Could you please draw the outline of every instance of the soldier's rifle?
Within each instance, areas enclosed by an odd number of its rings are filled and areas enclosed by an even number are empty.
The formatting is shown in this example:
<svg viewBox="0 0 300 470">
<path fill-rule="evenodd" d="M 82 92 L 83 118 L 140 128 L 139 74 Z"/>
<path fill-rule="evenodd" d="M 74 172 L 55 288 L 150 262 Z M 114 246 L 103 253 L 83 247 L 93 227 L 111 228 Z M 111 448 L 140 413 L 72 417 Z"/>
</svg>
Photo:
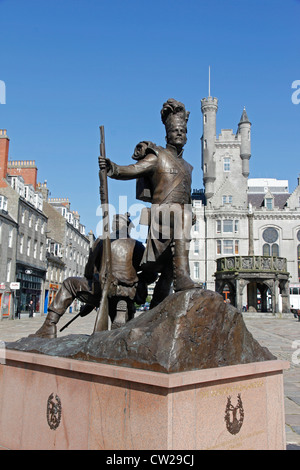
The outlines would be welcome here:
<svg viewBox="0 0 300 470">
<path fill-rule="evenodd" d="M 95 307 L 87 304 L 85 304 L 80 308 L 80 312 L 76 315 L 60 329 L 60 333 L 61 332 L 65 329 L 79 317 L 83 317 L 89 314 Z"/>
<path fill-rule="evenodd" d="M 109 206 L 108 192 L 107 171 L 106 167 L 100 167 L 99 171 L 100 191 L 100 198 L 102 210 L 103 224 L 103 247 L 100 272 L 100 279 L 102 290 L 101 300 L 96 319 L 94 328 L 94 332 L 106 330 L 108 329 L 108 318 L 109 310 L 108 295 L 112 280 L 111 246 L 110 233 Z M 104 126 L 100 126 L 100 155 L 106 159 L 106 156 Z"/>
</svg>

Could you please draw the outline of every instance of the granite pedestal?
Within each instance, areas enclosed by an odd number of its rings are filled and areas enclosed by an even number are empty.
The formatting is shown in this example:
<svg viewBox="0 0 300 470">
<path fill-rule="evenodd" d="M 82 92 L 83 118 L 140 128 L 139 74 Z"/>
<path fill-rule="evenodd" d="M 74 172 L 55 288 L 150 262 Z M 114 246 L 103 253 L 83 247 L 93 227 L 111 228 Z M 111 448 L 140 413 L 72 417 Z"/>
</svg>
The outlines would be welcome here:
<svg viewBox="0 0 300 470">
<path fill-rule="evenodd" d="M 283 381 L 283 370 L 290 366 L 286 361 L 275 360 L 175 373 L 164 373 L 13 350 L 2 350 L 0 369 L 0 448 L 13 449 L 79 449 L 138 450 L 255 449 L 285 450 L 285 435 Z"/>
</svg>

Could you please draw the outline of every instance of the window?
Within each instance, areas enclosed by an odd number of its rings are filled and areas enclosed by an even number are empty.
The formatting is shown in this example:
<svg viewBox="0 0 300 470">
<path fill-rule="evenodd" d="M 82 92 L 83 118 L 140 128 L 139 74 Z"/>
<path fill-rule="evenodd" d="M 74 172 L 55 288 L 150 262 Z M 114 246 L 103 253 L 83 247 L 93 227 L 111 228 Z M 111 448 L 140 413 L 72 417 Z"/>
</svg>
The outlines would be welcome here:
<svg viewBox="0 0 300 470">
<path fill-rule="evenodd" d="M 21 223 L 23 223 L 24 225 L 25 221 L 25 210 L 26 209 L 22 208 L 21 217 Z"/>
<path fill-rule="evenodd" d="M 8 247 L 10 247 L 11 248 L 13 244 L 13 227 L 9 227 L 8 240 Z"/>
<path fill-rule="evenodd" d="M 238 255 L 239 253 L 239 240 L 229 240 L 223 239 L 225 240 L 217 240 L 216 251 L 217 255 L 222 255 L 220 254 L 227 255 L 234 255 L 232 254 Z"/>
<path fill-rule="evenodd" d="M 199 240 L 194 240 L 194 254 L 199 254 Z"/>
<path fill-rule="evenodd" d="M 35 259 L 37 256 L 37 242 L 35 239 L 34 244 L 33 255 Z"/>
<path fill-rule="evenodd" d="M 232 204 L 232 195 L 223 195 L 222 197 L 222 201 L 223 205 L 226 204 Z"/>
<path fill-rule="evenodd" d="M 24 236 L 22 233 L 20 236 L 19 246 L 20 254 L 23 254 L 24 246 Z"/>
<path fill-rule="evenodd" d="M 229 172 L 230 170 L 230 159 L 229 157 L 225 157 L 223 160 L 223 166 L 224 172 Z"/>
<path fill-rule="evenodd" d="M 199 279 L 200 275 L 199 262 L 194 262 L 194 277 L 195 279 Z"/>
<path fill-rule="evenodd" d="M 224 221 L 218 220 L 216 222 L 216 233 L 234 233 L 238 233 L 239 229 L 239 220 L 228 219 L 222 220 Z"/>
<path fill-rule="evenodd" d="M 233 231 L 233 220 L 229 219 L 225 219 L 224 221 L 223 219 L 223 232 L 226 233 L 232 233 Z"/>
<path fill-rule="evenodd" d="M 31 238 L 28 238 L 27 243 L 27 256 L 30 256 L 31 242 Z"/>
<path fill-rule="evenodd" d="M 10 282 L 11 278 L 11 262 L 12 264 L 11 260 L 8 260 L 7 263 L 7 271 L 6 282 Z"/>
<path fill-rule="evenodd" d="M 1 195 L 0 198 L 0 209 L 1 209 L 7 212 L 7 198 L 5 196 Z"/>
<path fill-rule="evenodd" d="M 66 218 L 67 216 L 67 209 L 68 208 L 64 207 L 59 208 L 61 209 L 61 215 Z"/>
<path fill-rule="evenodd" d="M 42 262 L 43 258 L 43 243 L 41 243 L 40 246 L 40 259 Z"/>
<path fill-rule="evenodd" d="M 263 256 L 279 256 L 279 247 L 278 243 L 275 243 L 278 241 L 279 235 L 278 231 L 273 227 L 269 227 L 264 230 L 262 235 L 263 239 L 266 243 L 263 246 Z"/>
<path fill-rule="evenodd" d="M 268 210 L 272 210 L 273 208 L 273 198 L 266 198 L 265 201 L 265 206 Z"/>
<path fill-rule="evenodd" d="M 233 240 L 223 240 L 223 254 L 225 255 L 229 254 L 233 254 Z"/>
<path fill-rule="evenodd" d="M 29 220 L 28 225 L 30 227 L 32 227 L 32 221 L 33 217 L 31 213 L 29 216 Z"/>
</svg>

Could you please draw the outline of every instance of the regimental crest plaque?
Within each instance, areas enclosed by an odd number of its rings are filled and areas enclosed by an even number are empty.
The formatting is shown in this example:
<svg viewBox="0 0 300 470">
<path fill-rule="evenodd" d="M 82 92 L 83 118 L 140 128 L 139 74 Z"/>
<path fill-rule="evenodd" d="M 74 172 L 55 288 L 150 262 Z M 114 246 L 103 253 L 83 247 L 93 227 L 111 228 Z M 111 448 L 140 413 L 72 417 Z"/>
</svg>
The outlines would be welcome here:
<svg viewBox="0 0 300 470">
<path fill-rule="evenodd" d="M 243 405 L 241 397 L 241 394 L 238 394 L 237 399 L 237 405 L 233 407 L 231 400 L 231 395 L 227 399 L 227 403 L 225 411 L 225 415 L 224 420 L 225 418 L 226 427 L 229 432 L 234 435 L 238 433 L 242 426 L 244 419 L 244 412 Z"/>
<path fill-rule="evenodd" d="M 49 426 L 51 430 L 56 430 L 60 424 L 61 418 L 62 409 L 61 402 L 60 398 L 52 393 L 49 397 L 47 401 L 47 421 Z"/>
</svg>

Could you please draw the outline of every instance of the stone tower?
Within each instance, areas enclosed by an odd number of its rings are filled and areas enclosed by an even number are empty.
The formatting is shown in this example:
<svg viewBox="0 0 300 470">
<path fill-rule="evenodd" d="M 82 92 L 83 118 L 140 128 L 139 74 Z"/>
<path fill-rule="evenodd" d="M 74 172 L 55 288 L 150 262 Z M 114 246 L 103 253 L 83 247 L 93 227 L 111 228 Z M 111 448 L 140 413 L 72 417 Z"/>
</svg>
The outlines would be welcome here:
<svg viewBox="0 0 300 470">
<path fill-rule="evenodd" d="M 203 125 L 202 148 L 202 162 L 203 180 L 205 188 L 205 195 L 208 200 L 214 193 L 214 184 L 216 177 L 216 167 L 214 158 L 216 139 L 216 115 L 218 108 L 218 99 L 210 96 L 201 100 L 201 110 L 203 114 Z"/>
<path fill-rule="evenodd" d="M 251 156 L 251 124 L 248 118 L 245 107 L 244 108 L 240 121 L 238 125 L 238 132 L 241 137 L 241 147 L 240 154 L 242 161 L 242 174 L 247 178 L 249 175 L 249 160 Z"/>
<path fill-rule="evenodd" d="M 251 124 L 244 108 L 236 134 L 230 129 L 222 129 L 220 135 L 216 136 L 216 116 L 218 108 L 218 99 L 210 96 L 201 100 L 201 109 L 203 116 L 202 159 L 203 182 L 205 189 L 205 197 L 207 202 L 207 206 L 216 209 L 222 208 L 227 210 L 231 208 L 242 209 L 247 209 L 247 182 L 249 174 L 249 160 L 251 156 Z"/>
</svg>

